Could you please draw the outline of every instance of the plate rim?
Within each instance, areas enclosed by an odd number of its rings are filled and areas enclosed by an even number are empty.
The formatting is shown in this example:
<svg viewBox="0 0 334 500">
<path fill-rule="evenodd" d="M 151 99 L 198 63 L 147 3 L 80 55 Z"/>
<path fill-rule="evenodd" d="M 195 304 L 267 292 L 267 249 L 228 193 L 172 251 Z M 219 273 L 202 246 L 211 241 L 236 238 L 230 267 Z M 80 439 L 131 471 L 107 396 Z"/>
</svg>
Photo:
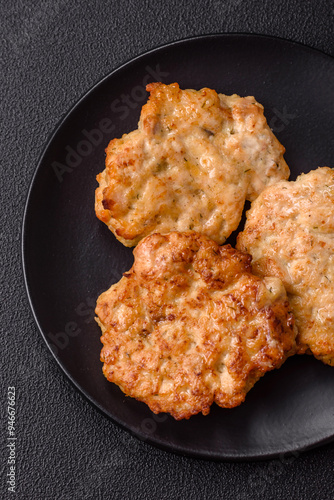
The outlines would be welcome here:
<svg viewBox="0 0 334 500">
<path fill-rule="evenodd" d="M 277 36 L 257 33 L 237 32 L 226 32 L 224 33 L 210 33 L 182 38 L 143 51 L 134 57 L 127 59 L 102 77 L 85 91 L 62 115 L 46 138 L 28 186 L 21 223 L 20 245 L 21 253 L 21 264 L 26 295 L 36 325 L 48 349 L 51 353 L 60 370 L 85 399 L 101 414 L 140 441 L 147 443 L 159 449 L 178 455 L 200 459 L 215 461 L 243 462 L 268 460 L 304 452 L 330 443 L 334 441 L 334 428 L 332 434 L 321 437 L 315 441 L 310 438 L 299 445 L 288 448 L 284 447 L 280 450 L 260 452 L 253 454 L 244 454 L 237 450 L 233 453 L 216 452 L 202 449 L 201 451 L 192 448 L 185 451 L 183 447 L 176 444 L 168 444 L 152 438 L 139 430 L 133 430 L 117 417 L 112 415 L 95 400 L 71 375 L 53 350 L 39 322 L 32 300 L 26 266 L 27 215 L 31 196 L 37 175 L 43 166 L 43 161 L 56 136 L 61 130 L 66 121 L 88 96 L 92 94 L 103 83 L 130 64 L 157 52 L 194 41 L 213 39 L 244 39 L 249 38 L 256 39 L 266 39 L 288 45 L 293 45 L 309 53 L 317 53 L 323 57 L 334 61 L 334 55 L 329 54 L 318 48 L 311 47 L 301 42 Z"/>
</svg>

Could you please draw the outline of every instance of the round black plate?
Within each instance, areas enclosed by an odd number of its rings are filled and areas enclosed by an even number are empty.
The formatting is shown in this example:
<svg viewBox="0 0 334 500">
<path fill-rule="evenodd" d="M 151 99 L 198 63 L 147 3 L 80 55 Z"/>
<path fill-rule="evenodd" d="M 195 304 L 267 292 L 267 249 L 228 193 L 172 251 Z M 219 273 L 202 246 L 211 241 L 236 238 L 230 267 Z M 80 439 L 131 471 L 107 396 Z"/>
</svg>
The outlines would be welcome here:
<svg viewBox="0 0 334 500">
<path fill-rule="evenodd" d="M 105 414 L 140 438 L 163 448 L 188 455 L 214 459 L 242 459 L 265 458 L 307 448 L 334 438 L 334 369 L 308 356 L 290 358 L 281 369 L 267 374 L 256 384 L 240 407 L 230 410 L 213 406 L 209 416 L 198 415 L 187 421 L 176 421 L 168 415 L 154 416 L 146 405 L 124 396 L 120 390 L 103 377 L 99 358 L 100 348 L 100 330 L 93 319 L 96 297 L 131 267 L 133 260 L 132 252 L 117 241 L 107 227 L 96 218 L 94 211 L 95 176 L 104 169 L 104 150 L 110 140 L 136 128 L 142 104 L 147 100 L 145 85 L 151 81 L 178 82 L 181 88 L 201 88 L 206 86 L 227 94 L 253 95 L 264 107 L 268 122 L 287 150 L 285 157 L 291 169 L 293 180 L 299 174 L 323 165 L 333 166 L 334 94 L 334 60 L 322 53 L 294 43 L 268 37 L 247 35 L 215 35 L 184 40 L 156 49 L 129 62 L 106 77 L 84 96 L 63 120 L 46 147 L 32 182 L 26 206 L 23 230 L 23 262 L 28 293 L 36 321 L 44 338 L 62 369 L 79 390 Z"/>
</svg>

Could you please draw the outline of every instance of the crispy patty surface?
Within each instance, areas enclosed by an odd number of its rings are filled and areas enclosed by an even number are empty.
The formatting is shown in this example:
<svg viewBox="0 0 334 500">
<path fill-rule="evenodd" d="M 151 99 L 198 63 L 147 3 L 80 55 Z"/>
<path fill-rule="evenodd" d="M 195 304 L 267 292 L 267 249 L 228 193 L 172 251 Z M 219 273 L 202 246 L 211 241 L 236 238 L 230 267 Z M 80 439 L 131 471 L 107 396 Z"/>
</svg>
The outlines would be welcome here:
<svg viewBox="0 0 334 500">
<path fill-rule="evenodd" d="M 169 85 L 154 83 L 147 86 L 150 96 L 149 101 L 142 108 L 138 129 L 110 142 L 106 150 L 105 170 L 97 176 L 99 186 L 96 191 L 95 210 L 98 218 L 107 224 L 109 228 L 125 246 L 134 246 L 144 237 L 154 232 L 165 233 L 175 230 L 179 231 L 196 230 L 222 244 L 240 222 L 245 199 L 253 200 L 268 185 L 289 177 L 289 170 L 283 158 L 284 148 L 274 136 L 265 119 L 262 106 L 252 97 L 227 96 L 206 88 L 199 90 L 181 90 L 176 83 Z"/>
<path fill-rule="evenodd" d="M 295 351 L 296 330 L 283 284 L 276 278 L 258 278 L 251 273 L 251 257 L 227 245 L 221 247 L 207 237 L 194 232 L 179 233 L 173 232 L 165 235 L 154 234 L 141 241 L 134 251 L 134 265 L 120 280 L 98 298 L 96 307 L 97 321 L 102 330 L 102 344 L 101 358 L 104 374 L 108 380 L 118 385 L 125 394 L 144 402 L 156 413 L 168 412 L 176 419 L 188 418 L 200 412 L 208 414 L 213 401 L 222 407 L 231 408 L 240 404 L 258 379 L 268 371 L 278 367 Z"/>
<path fill-rule="evenodd" d="M 237 247 L 243 251 L 248 252 L 253 256 L 253 272 L 260 276 L 276 276 L 282 280 L 286 288 L 299 332 L 297 339 L 299 353 L 310 352 L 327 364 L 334 366 L 334 171 L 326 166 L 308 173 L 300 175 L 295 182 L 282 181 L 264 191 L 252 204 L 251 208 L 247 213 L 247 220 L 244 231 L 239 234 Z"/>
</svg>

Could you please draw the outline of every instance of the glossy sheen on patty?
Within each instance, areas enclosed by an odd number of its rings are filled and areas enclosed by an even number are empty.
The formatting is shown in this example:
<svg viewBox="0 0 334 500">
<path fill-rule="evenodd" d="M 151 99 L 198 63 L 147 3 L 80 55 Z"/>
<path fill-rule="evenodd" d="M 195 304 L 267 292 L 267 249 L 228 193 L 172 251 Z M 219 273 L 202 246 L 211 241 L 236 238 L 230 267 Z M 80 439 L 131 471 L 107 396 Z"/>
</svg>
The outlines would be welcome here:
<svg viewBox="0 0 334 500">
<path fill-rule="evenodd" d="M 282 181 L 264 191 L 253 204 L 247 215 L 247 220 L 244 231 L 238 236 L 238 248 L 251 254 L 253 258 L 253 272 L 260 276 L 276 276 L 282 280 L 286 288 L 299 332 L 297 339 L 299 353 L 311 352 L 319 359 L 326 363 L 334 366 L 334 170 L 324 167 L 299 176 L 295 182 Z"/>
<path fill-rule="evenodd" d="M 188 418 L 200 412 L 208 414 L 212 403 L 216 402 L 219 406 L 229 408 L 239 405 L 258 379 L 268 371 L 279 367 L 295 349 L 295 330 L 293 318 L 283 285 L 278 278 L 259 278 L 251 274 L 251 256 L 233 249 L 230 245 L 220 247 L 207 237 L 194 232 L 179 233 L 173 232 L 166 235 L 155 234 L 147 237 L 134 250 L 135 260 L 133 268 L 98 298 L 96 310 L 97 321 L 102 330 L 101 340 L 104 346 L 101 352 L 104 374 L 108 380 L 118 385 L 125 394 L 144 402 L 156 413 L 168 412 L 176 419 Z"/>
<path fill-rule="evenodd" d="M 180 231 L 195 230 L 210 237 L 218 243 L 224 243 L 226 239 L 239 224 L 245 200 L 253 200 L 268 185 L 289 177 L 289 170 L 283 158 L 284 148 L 270 130 L 263 113 L 263 108 L 253 97 L 225 96 L 205 87 L 201 91 L 181 90 L 177 84 L 167 85 L 157 83 L 146 86 L 151 96 L 142 109 L 138 129 L 110 142 L 106 150 L 106 169 L 96 177 L 100 185 L 96 191 L 95 209 L 98 218 L 107 224 L 109 228 L 125 246 L 134 246 L 144 237 L 154 232 L 165 233 L 175 230 Z"/>
</svg>

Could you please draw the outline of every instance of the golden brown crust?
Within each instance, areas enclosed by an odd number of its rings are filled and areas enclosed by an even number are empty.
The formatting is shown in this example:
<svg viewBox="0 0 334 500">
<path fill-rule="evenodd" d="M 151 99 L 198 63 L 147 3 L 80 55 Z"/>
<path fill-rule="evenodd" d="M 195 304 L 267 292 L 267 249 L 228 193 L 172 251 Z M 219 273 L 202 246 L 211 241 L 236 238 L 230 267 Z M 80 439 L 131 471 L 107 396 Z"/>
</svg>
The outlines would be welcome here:
<svg viewBox="0 0 334 500">
<path fill-rule="evenodd" d="M 253 272 L 260 276 L 276 276 L 282 280 L 286 288 L 299 332 L 297 343 L 299 353 L 312 353 L 323 362 L 334 366 L 334 171 L 326 166 L 297 177 L 295 182 L 282 181 L 264 191 L 253 204 L 247 215 L 247 220 L 244 231 L 239 234 L 237 248 L 250 253 L 253 257 Z"/>
<path fill-rule="evenodd" d="M 179 233 L 173 232 L 166 235 L 154 234 L 144 239 L 134 250 L 135 262 L 130 271 L 124 274 L 122 279 L 98 298 L 96 310 L 97 321 L 102 330 L 101 340 L 104 346 L 101 352 L 104 373 L 108 380 L 117 384 L 124 393 L 146 403 L 154 413 L 168 412 L 176 419 L 188 418 L 200 412 L 207 414 L 213 401 L 222 407 L 231 408 L 240 404 L 256 381 L 267 371 L 278 367 L 294 352 L 296 331 L 283 285 L 277 278 L 261 279 L 251 274 L 250 256 L 235 250 L 228 245 L 221 247 L 206 237 L 194 232 Z"/>
<path fill-rule="evenodd" d="M 110 142 L 106 150 L 106 169 L 96 177 L 100 185 L 96 191 L 95 209 L 98 218 L 105 222 L 118 239 L 126 246 L 136 245 L 142 238 L 154 232 L 165 233 L 175 230 L 184 231 L 191 229 L 207 235 L 219 243 L 223 243 L 239 223 L 246 198 L 252 200 L 269 184 L 289 177 L 289 170 L 283 158 L 284 149 L 272 133 L 263 114 L 263 108 L 253 97 L 225 96 L 207 88 L 197 91 L 180 89 L 178 84 L 164 85 L 159 82 L 146 86 L 151 96 L 142 109 L 138 129 Z"/>
</svg>

